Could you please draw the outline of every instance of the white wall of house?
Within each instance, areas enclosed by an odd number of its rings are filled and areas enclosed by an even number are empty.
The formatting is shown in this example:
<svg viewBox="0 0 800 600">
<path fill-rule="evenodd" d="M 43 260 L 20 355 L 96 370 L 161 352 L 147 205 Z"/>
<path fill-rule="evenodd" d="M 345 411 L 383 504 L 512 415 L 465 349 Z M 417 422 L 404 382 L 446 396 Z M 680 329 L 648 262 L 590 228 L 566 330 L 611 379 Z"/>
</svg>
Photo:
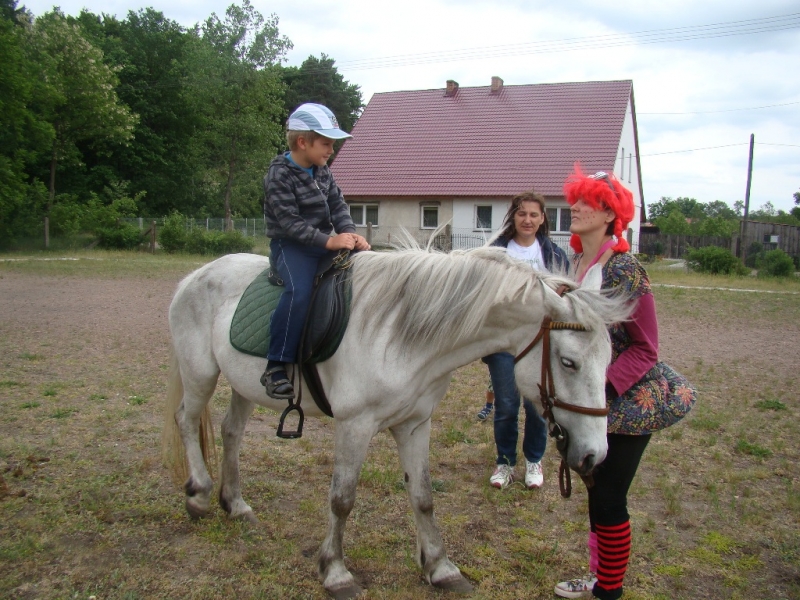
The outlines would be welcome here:
<svg viewBox="0 0 800 600">
<path fill-rule="evenodd" d="M 640 192 L 640 175 L 637 165 L 637 153 L 631 102 L 629 100 L 621 133 L 614 169 L 614 175 L 633 193 L 635 209 L 634 218 L 629 227 L 633 232 L 633 248 L 638 246 L 642 206 L 643 202 Z"/>
</svg>

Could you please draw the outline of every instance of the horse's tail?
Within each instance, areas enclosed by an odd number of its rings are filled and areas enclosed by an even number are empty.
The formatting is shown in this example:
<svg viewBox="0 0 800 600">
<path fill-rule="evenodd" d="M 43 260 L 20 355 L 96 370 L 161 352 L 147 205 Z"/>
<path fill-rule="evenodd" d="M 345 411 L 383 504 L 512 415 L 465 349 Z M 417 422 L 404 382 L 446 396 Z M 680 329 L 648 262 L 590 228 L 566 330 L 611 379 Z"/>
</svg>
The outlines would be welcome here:
<svg viewBox="0 0 800 600">
<path fill-rule="evenodd" d="M 167 382 L 167 389 L 164 416 L 164 426 L 162 432 L 162 460 L 164 465 L 170 472 L 173 480 L 178 484 L 183 484 L 188 478 L 188 467 L 186 459 L 184 445 L 176 419 L 176 415 L 183 398 L 184 389 L 178 360 L 173 347 L 170 346 L 170 363 Z M 199 437 L 202 454 L 205 463 L 213 479 L 217 463 L 217 459 L 213 428 L 209 404 L 206 404 L 201 415 L 199 430 Z"/>
</svg>

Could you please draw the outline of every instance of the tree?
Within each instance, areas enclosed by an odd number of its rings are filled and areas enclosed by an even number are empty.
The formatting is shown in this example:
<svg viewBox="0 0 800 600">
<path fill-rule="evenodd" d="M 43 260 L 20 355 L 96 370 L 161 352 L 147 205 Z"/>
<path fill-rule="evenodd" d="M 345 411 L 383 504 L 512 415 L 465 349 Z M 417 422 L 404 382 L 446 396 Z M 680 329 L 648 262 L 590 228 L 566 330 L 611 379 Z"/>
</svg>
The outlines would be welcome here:
<svg viewBox="0 0 800 600">
<path fill-rule="evenodd" d="M 16 0 L 0 0 L 0 240 L 9 241 L 15 232 L 23 231 L 37 221 L 35 203 L 31 201 L 31 187 L 28 183 L 27 169 L 48 146 L 52 135 L 52 129 L 28 106 L 35 95 L 36 65 L 27 57 L 26 40 L 30 17 L 24 11 L 16 9 Z"/>
<path fill-rule="evenodd" d="M 32 28 L 31 49 L 40 70 L 35 106 L 43 118 L 51 124 L 54 132 L 49 162 L 49 190 L 47 213 L 51 211 L 55 197 L 56 175 L 59 165 L 82 163 L 82 154 L 78 144 L 85 143 L 96 151 L 105 152 L 114 145 L 127 143 L 131 139 L 136 117 L 118 98 L 115 90 L 117 80 L 113 70 L 103 63 L 103 53 L 85 38 L 78 24 L 68 22 L 59 9 L 36 19 Z"/>
<path fill-rule="evenodd" d="M 737 212 L 729 207 L 727 203 L 719 200 L 707 203 L 703 207 L 703 209 L 706 217 L 712 218 L 733 219 L 737 219 Z"/>
<path fill-rule="evenodd" d="M 652 222 L 659 228 L 662 233 L 671 234 L 685 235 L 690 233 L 690 226 L 686 217 L 677 206 L 666 216 L 659 216 Z"/>
<path fill-rule="evenodd" d="M 269 159 L 282 145 L 282 85 L 275 64 L 284 59 L 285 52 L 293 46 L 287 37 L 278 35 L 278 17 L 273 14 L 267 20 L 251 6 L 249 0 L 243 0 L 241 7 L 233 4 L 227 9 L 224 21 L 214 13 L 199 29 L 192 51 L 188 89 L 202 120 L 196 133 L 194 151 L 206 164 L 201 177 L 205 188 L 213 195 L 222 194 L 226 228 L 230 228 L 233 200 L 237 174 L 243 177 L 250 210 L 258 206 L 260 183 Z"/>
<path fill-rule="evenodd" d="M 667 217 L 676 209 L 680 211 L 686 218 L 695 219 L 700 219 L 705 216 L 704 205 L 693 198 L 684 198 L 680 197 L 674 200 L 669 197 L 662 197 L 660 200 L 650 205 L 650 218 L 653 222 L 660 217 Z"/>
<path fill-rule="evenodd" d="M 94 167 L 98 169 L 106 165 L 114 171 L 114 176 L 121 182 L 126 182 L 131 194 L 145 193 L 142 203 L 146 216 L 164 215 L 175 209 L 197 215 L 201 207 L 193 189 L 195 170 L 190 153 L 193 134 L 199 124 L 198 116 L 185 90 L 187 46 L 194 35 L 177 23 L 168 19 L 160 12 L 148 8 L 136 12 L 130 11 L 123 22 L 107 15 L 100 17 L 84 10 L 78 18 L 83 28 L 103 50 L 105 60 L 116 72 L 119 82 L 117 88 L 118 98 L 140 116 L 134 130 L 134 144 L 116 147 L 110 157 L 98 156 Z"/>
<path fill-rule="evenodd" d="M 322 53 L 319 59 L 310 55 L 300 66 L 283 68 L 282 73 L 283 80 L 287 87 L 285 98 L 285 107 L 287 115 L 304 102 L 313 102 L 325 105 L 335 114 L 340 125 L 345 131 L 351 131 L 364 108 L 363 98 L 359 86 L 346 81 L 335 66 L 335 60 Z"/>
</svg>

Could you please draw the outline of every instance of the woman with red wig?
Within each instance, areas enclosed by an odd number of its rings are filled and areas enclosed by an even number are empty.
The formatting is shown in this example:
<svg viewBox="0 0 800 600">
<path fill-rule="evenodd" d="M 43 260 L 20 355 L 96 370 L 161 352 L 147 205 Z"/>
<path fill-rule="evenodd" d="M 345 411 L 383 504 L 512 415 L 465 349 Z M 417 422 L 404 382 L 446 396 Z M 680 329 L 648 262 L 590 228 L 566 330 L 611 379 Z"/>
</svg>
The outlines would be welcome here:
<svg viewBox="0 0 800 600">
<path fill-rule="evenodd" d="M 636 304 L 630 321 L 613 325 L 609 329 L 612 345 L 612 361 L 607 370 L 606 394 L 608 407 L 608 452 L 606 458 L 593 472 L 594 485 L 588 489 L 590 576 L 558 583 L 555 588 L 555 595 L 566 598 L 576 598 L 590 594 L 604 600 L 615 600 L 621 597 L 631 546 L 631 530 L 627 504 L 627 494 L 651 434 L 676 422 L 686 414 L 695 401 L 696 393 L 687 380 L 667 365 L 658 361 L 658 328 L 655 303 L 646 271 L 630 251 L 625 235 L 628 224 L 634 217 L 633 195 L 611 174 L 600 172 L 587 176 L 577 167 L 564 185 L 565 197 L 571 208 L 571 246 L 577 253 L 572 262 L 572 275 L 580 282 L 591 267 L 598 264 L 602 267 L 603 289 L 623 289 Z"/>
</svg>

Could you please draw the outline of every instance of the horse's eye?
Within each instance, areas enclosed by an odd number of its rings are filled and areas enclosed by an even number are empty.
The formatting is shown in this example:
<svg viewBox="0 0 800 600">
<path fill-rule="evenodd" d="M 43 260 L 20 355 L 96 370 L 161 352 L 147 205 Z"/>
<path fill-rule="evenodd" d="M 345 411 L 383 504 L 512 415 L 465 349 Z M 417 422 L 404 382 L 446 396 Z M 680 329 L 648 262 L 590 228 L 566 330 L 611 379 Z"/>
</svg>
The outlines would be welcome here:
<svg viewBox="0 0 800 600">
<path fill-rule="evenodd" d="M 576 369 L 576 365 L 575 364 L 572 360 L 565 358 L 562 357 L 560 360 L 562 365 L 566 368 L 571 369 Z"/>
</svg>

